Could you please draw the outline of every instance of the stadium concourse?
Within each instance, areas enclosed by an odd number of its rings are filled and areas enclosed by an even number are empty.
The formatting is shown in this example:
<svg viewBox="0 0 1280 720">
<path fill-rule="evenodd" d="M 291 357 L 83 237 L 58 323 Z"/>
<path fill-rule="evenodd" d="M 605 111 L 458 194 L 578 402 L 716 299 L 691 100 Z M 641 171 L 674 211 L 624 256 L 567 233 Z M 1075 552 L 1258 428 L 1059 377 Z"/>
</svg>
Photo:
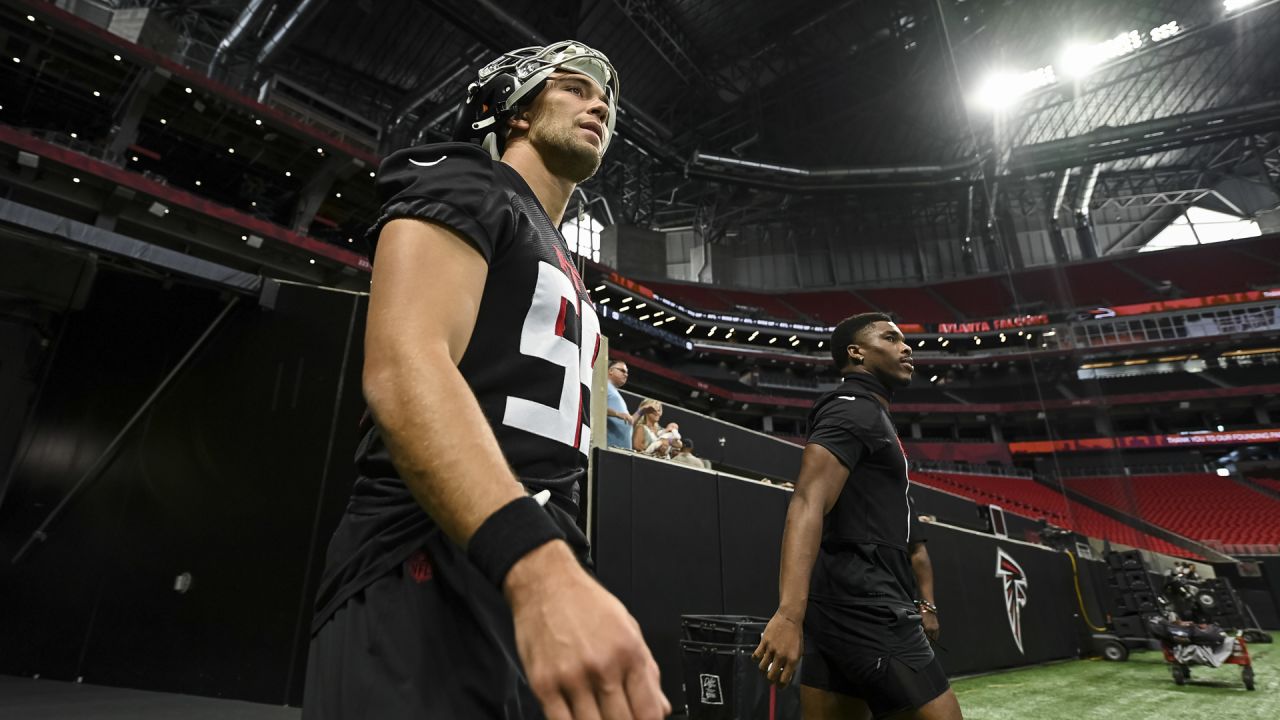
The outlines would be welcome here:
<svg viewBox="0 0 1280 720">
<path fill-rule="evenodd" d="M 589 304 L 599 319 L 596 362 L 543 361 L 556 392 L 511 395 L 560 418 L 580 371 L 588 423 L 568 422 L 591 467 L 577 492 L 577 521 L 591 541 L 597 577 L 639 622 L 677 717 L 753 717 L 764 686 L 740 648 L 709 650 L 683 616 L 710 616 L 741 630 L 776 610 L 782 531 L 816 399 L 841 384 L 829 345 L 835 324 L 863 311 L 890 315 L 912 352 L 914 379 L 893 395 L 890 413 L 908 463 L 913 512 L 924 519 L 942 631 L 935 649 L 968 718 L 1280 718 L 1280 664 L 1266 631 L 1280 628 L 1280 53 L 1280 2 L 1273 0 L 1011 3 L 1000 0 L 595 1 L 10 0 L 0 5 L 0 674 L 0 718 L 299 717 L 326 548 L 347 507 L 367 416 L 362 379 L 380 165 L 397 149 L 454 140 L 468 84 L 501 52 L 573 38 L 607 55 L 618 76 L 608 151 L 597 173 L 574 189 L 552 246 L 583 310 L 563 303 L 555 332 L 590 334 Z M 627 363 L 627 412 L 656 399 L 708 469 L 605 446 L 606 359 Z M 1156 621 L 1173 617 L 1218 625 L 1248 642 L 1255 690 L 1246 690 L 1240 665 L 1195 669 L 1186 685 L 1166 665 Z M 534 302 L 524 297 L 485 306 L 514 328 Z M 738 677 L 709 695 L 703 677 Z"/>
</svg>

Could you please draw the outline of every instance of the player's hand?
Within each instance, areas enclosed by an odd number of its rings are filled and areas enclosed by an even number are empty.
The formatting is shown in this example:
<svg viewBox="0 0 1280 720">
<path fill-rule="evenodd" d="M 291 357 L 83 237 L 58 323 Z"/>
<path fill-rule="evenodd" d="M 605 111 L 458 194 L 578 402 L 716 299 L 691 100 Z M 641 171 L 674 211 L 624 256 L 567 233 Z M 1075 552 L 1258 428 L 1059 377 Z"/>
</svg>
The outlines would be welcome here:
<svg viewBox="0 0 1280 720">
<path fill-rule="evenodd" d="M 936 642 L 940 631 L 940 626 L 938 618 L 935 613 L 927 612 L 922 612 L 922 619 L 923 627 L 926 637 L 932 642 Z"/>
<path fill-rule="evenodd" d="M 760 643 L 751 657 L 759 663 L 759 669 L 766 674 L 768 681 L 782 687 L 788 686 L 794 677 L 802 652 L 803 642 L 802 629 L 799 623 L 781 613 L 775 613 L 766 626 Z"/>
<path fill-rule="evenodd" d="M 658 667 L 644 641 L 639 626 L 622 604 L 583 570 L 565 543 L 554 541 L 532 551 L 513 566 L 504 583 L 504 592 L 512 609 L 518 653 L 532 689 L 549 720 L 654 720 L 667 716 L 672 708 L 661 692 Z"/>
</svg>

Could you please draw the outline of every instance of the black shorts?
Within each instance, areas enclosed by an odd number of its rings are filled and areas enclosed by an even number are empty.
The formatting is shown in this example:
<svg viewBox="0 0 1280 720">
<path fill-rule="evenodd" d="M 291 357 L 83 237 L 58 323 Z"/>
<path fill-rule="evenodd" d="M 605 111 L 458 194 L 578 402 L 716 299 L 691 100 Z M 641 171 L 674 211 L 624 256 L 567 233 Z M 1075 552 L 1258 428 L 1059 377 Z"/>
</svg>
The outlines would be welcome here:
<svg viewBox="0 0 1280 720">
<path fill-rule="evenodd" d="M 800 681 L 802 685 L 863 699 L 877 719 L 922 706 L 944 693 L 950 685 L 924 633 L 920 617 L 911 606 L 891 604 L 846 606 L 810 601 L 805 619 L 805 642 Z"/>
<path fill-rule="evenodd" d="M 354 718 L 544 718 L 539 705 L 525 681 L 516 651 L 510 610 L 500 592 L 467 560 L 465 553 L 436 528 L 422 548 L 398 566 L 349 597 L 314 634 L 309 651 L 303 717 L 307 720 L 348 720 Z"/>
</svg>

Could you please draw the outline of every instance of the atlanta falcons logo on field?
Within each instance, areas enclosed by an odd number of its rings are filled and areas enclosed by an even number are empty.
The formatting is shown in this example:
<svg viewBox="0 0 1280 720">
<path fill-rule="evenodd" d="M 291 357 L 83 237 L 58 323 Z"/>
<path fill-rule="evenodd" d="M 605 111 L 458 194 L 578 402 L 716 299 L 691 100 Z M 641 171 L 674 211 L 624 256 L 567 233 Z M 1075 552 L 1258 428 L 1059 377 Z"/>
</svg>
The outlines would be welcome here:
<svg viewBox="0 0 1280 720">
<path fill-rule="evenodd" d="M 1021 617 L 1022 608 L 1027 602 L 1027 579 L 1021 566 L 1001 548 L 997 548 L 997 562 L 995 575 L 1003 581 L 1005 607 L 1012 635 L 1020 653 L 1026 654 L 1023 648 Z"/>
</svg>

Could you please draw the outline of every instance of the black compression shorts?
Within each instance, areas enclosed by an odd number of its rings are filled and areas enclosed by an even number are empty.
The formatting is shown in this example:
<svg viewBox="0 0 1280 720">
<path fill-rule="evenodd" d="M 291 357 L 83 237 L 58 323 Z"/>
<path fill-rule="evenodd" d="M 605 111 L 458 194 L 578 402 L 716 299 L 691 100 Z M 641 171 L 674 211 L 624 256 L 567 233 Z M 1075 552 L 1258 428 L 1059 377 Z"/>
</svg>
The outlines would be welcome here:
<svg viewBox="0 0 1280 720">
<path fill-rule="evenodd" d="M 800 680 L 803 685 L 862 699 L 866 702 L 877 720 L 904 711 L 921 707 L 949 689 L 949 683 L 924 634 L 920 617 L 912 607 L 898 604 L 841 606 L 811 600 L 805 618 L 805 647 Z"/>
</svg>

